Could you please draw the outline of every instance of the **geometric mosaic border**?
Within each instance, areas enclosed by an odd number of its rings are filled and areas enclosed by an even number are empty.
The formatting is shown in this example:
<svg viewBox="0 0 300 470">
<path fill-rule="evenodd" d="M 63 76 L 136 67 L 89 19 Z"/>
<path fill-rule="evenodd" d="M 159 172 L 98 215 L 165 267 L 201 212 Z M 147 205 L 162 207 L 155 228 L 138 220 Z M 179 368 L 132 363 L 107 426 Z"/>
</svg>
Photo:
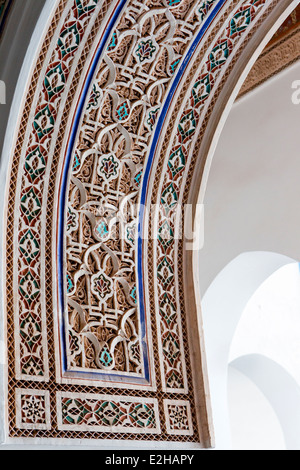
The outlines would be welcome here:
<svg viewBox="0 0 300 470">
<path fill-rule="evenodd" d="M 190 402 L 186 401 L 180 401 L 164 400 L 164 404 L 167 430 L 168 434 L 176 436 L 177 435 L 185 435 L 192 436 L 193 434 L 192 420 L 191 407 Z"/>
<path fill-rule="evenodd" d="M 16 425 L 19 429 L 30 430 L 51 430 L 50 402 L 50 396 L 49 391 L 32 390 L 22 389 L 16 389 Z"/>
<path fill-rule="evenodd" d="M 61 309 L 65 317 L 64 325 L 72 340 L 66 339 L 66 344 L 77 344 L 68 355 L 82 361 L 84 338 L 68 323 L 71 317 L 78 321 L 76 311 L 85 319 L 91 316 L 95 325 L 95 316 L 99 314 L 96 306 L 100 298 L 100 307 L 107 310 L 116 309 L 118 290 L 122 301 L 126 295 L 123 285 L 135 295 L 128 295 L 127 311 L 120 307 L 123 317 L 128 317 L 132 324 L 137 324 L 142 340 L 139 348 L 141 352 L 141 364 L 145 353 L 144 367 L 153 382 L 154 373 L 149 366 L 149 354 L 153 363 L 151 341 L 146 310 L 143 304 L 141 268 L 137 266 L 127 275 L 129 263 L 134 266 L 136 258 L 136 247 L 133 232 L 136 219 L 126 225 L 127 240 L 111 250 L 111 246 L 105 244 L 108 231 L 104 218 L 96 217 L 93 205 L 99 204 L 99 195 L 102 194 L 107 206 L 115 207 L 116 214 L 123 199 L 138 200 L 143 178 L 143 167 L 147 158 L 147 149 L 163 102 L 169 91 L 170 84 L 177 81 L 177 72 L 183 60 L 201 39 L 208 25 L 224 5 L 224 0 L 210 0 L 205 2 L 189 2 L 186 16 L 178 9 L 157 9 L 151 10 L 137 1 L 131 15 L 134 20 L 133 30 L 125 32 L 131 40 L 127 55 L 116 54 L 116 50 L 126 41 L 123 26 L 115 29 L 112 40 L 98 68 L 116 78 L 101 86 L 103 79 L 101 72 L 93 84 L 81 127 L 81 132 L 69 164 L 72 168 L 72 183 L 69 190 L 67 243 L 66 247 L 68 256 L 63 257 L 62 229 L 59 233 L 59 276 L 64 280 L 64 266 L 70 264 L 75 273 L 75 277 L 68 270 L 68 308 Z M 168 305 L 164 305 L 169 332 L 157 336 L 163 339 L 158 351 L 161 358 L 162 381 L 167 383 L 163 388 L 166 393 L 188 393 L 184 350 L 180 335 L 175 333 L 179 325 L 175 316 L 167 318 Z M 86 176 L 91 157 L 97 150 L 97 137 L 112 142 L 118 132 L 125 142 L 124 148 L 118 151 L 117 158 L 111 143 L 103 152 L 108 154 L 101 157 L 109 167 L 111 174 L 105 173 L 106 167 L 95 160 L 100 182 L 94 183 L 94 171 L 90 173 L 92 180 L 88 182 Z M 99 257 L 109 252 L 114 264 L 125 266 L 127 272 L 119 274 L 114 271 L 112 276 L 104 275 L 103 269 L 92 276 L 84 258 L 87 249 Z M 86 276 L 86 290 L 93 300 L 84 301 L 85 306 L 81 307 L 82 300 L 77 296 L 76 287 Z M 80 211 L 71 200 L 77 185 L 83 201 L 89 197 L 89 206 Z M 128 90 L 123 85 L 134 69 L 135 75 L 132 85 L 135 98 L 123 100 Z M 125 182 L 123 172 L 129 159 L 131 161 L 130 172 L 134 172 L 135 184 L 129 191 L 130 181 Z M 105 356 L 108 360 L 107 375 L 117 379 L 109 366 L 115 359 L 109 345 L 105 343 Z M 88 230 L 91 219 L 98 244 L 89 237 L 86 243 L 82 242 L 84 230 Z M 91 372 L 95 378 L 97 373 L 105 379 L 103 361 L 102 366 L 95 358 Z M 94 282 L 100 279 L 107 292 L 103 299 L 95 294 Z M 165 39 L 160 30 L 156 33 L 153 25 L 158 20 L 171 30 Z M 85 320 L 84 335 L 88 334 L 96 348 L 100 350 L 97 338 L 89 331 L 89 322 Z M 121 342 L 125 332 L 116 327 L 118 334 L 111 343 Z M 134 374 L 124 374 L 124 383 L 134 382 Z M 153 28 L 144 26 L 144 17 L 146 13 Z M 136 116 L 138 107 L 144 107 L 144 117 Z M 182 30 L 180 36 L 181 47 L 178 47 L 178 28 L 180 23 Z M 82 262 L 74 269 L 71 262 L 77 258 Z M 111 116 L 107 117 L 107 101 L 110 100 Z M 74 377 L 81 369 L 75 365 L 72 373 Z M 161 63 L 167 49 L 168 53 L 166 64 Z M 60 218 L 67 208 L 61 203 Z M 191 48 L 189 42 L 191 35 L 196 37 Z M 108 319 L 108 323 L 114 328 L 116 320 Z M 169 376 L 165 379 L 163 370 L 167 366 Z M 93 305 L 94 317 L 86 306 Z M 130 367 L 142 367 L 133 360 Z M 89 370 L 82 366 L 82 370 L 87 377 Z M 137 148 L 128 155 L 128 148 Z M 134 121 L 142 119 L 138 127 Z M 125 356 L 132 357 L 130 349 Z M 90 192 L 98 197 L 91 199 Z M 171 2 L 171 7 L 181 2 Z M 64 293 L 60 294 L 64 305 Z M 85 173 L 79 174 L 82 166 Z M 84 222 L 82 212 L 88 220 Z M 137 335 L 135 327 L 132 336 Z M 143 121 L 145 130 L 141 132 Z M 156 94 L 149 92 L 157 89 Z"/>
<path fill-rule="evenodd" d="M 12 164 L 7 230 L 7 309 L 9 353 L 8 378 L 8 403 L 9 437 L 14 438 L 64 438 L 104 440 L 109 439 L 163 441 L 211 446 L 211 431 L 208 421 L 207 397 L 203 388 L 194 386 L 198 379 L 205 381 L 198 357 L 192 355 L 199 345 L 190 343 L 189 314 L 185 308 L 183 265 L 183 248 L 180 243 L 160 244 L 165 259 L 171 260 L 171 269 L 156 262 L 154 270 L 156 244 L 151 242 L 147 245 L 148 257 L 142 258 L 141 268 L 148 262 L 150 280 L 145 292 L 146 304 L 153 329 L 154 369 L 157 376 L 157 389 L 119 388 L 117 383 L 111 388 L 58 379 L 60 359 L 57 355 L 57 300 L 53 295 L 55 261 L 53 257 L 56 230 L 54 217 L 59 175 L 66 146 L 68 131 L 67 126 L 74 112 L 73 95 L 78 97 L 87 63 L 95 51 L 94 41 L 103 25 L 103 17 L 109 10 L 109 2 L 94 0 L 61 0 L 59 6 L 31 82 Z M 184 83 L 178 82 L 180 98 L 174 102 L 170 101 L 161 130 L 163 148 L 162 155 L 153 155 L 160 168 L 153 177 L 148 197 L 168 200 L 164 191 L 160 193 L 164 176 L 172 179 L 173 190 L 178 183 L 177 200 L 186 200 L 197 148 L 194 144 L 197 134 L 200 142 L 215 104 L 245 46 L 272 11 L 283 3 L 278 0 L 227 1 L 223 11 L 215 16 L 195 54 L 189 57 L 189 65 L 194 71 Z M 165 387 L 165 375 L 173 368 L 184 377 L 186 388 Z M 180 15 L 193 2 L 161 0 L 165 9 L 176 16 L 176 8 L 180 8 Z M 171 329 L 169 321 L 162 326 L 162 309 L 175 307 L 176 320 Z M 141 42 L 136 50 L 149 64 L 155 43 L 150 48 Z M 210 68 L 208 76 L 213 82 L 193 83 L 205 66 Z M 226 48 L 217 43 L 229 27 L 233 36 L 240 37 L 236 42 L 227 38 Z M 205 92 L 193 94 L 195 108 L 186 114 L 185 99 L 191 104 L 191 92 L 196 88 Z M 178 136 L 183 150 L 175 155 L 167 151 Z M 181 365 L 185 360 L 186 368 L 176 364 L 178 345 L 172 346 L 171 336 L 180 342 Z M 199 134 L 200 118 L 198 104 L 201 100 L 206 102 L 201 110 L 205 123 Z M 127 6 L 143 8 L 143 3 L 133 0 Z M 126 28 L 130 18 L 125 11 L 122 26 Z M 43 102 L 36 107 L 40 96 L 48 102 L 46 107 Z M 164 295 L 155 297 L 154 292 L 158 287 Z M 254 12 L 259 4 L 261 15 L 256 18 Z M 215 2 L 209 0 L 200 4 L 208 7 Z M 175 296 L 175 302 L 168 303 L 168 295 Z M 157 8 L 160 0 L 149 0 Z M 47 72 L 47 80 L 42 80 L 42 71 Z M 58 63 L 54 61 L 58 54 L 61 59 Z M 109 355 L 102 357 L 109 364 Z"/>
<path fill-rule="evenodd" d="M 49 376 L 45 305 L 46 301 L 43 287 L 44 281 L 43 253 L 44 249 L 43 239 L 44 235 L 43 223 L 46 192 L 53 142 L 57 134 L 57 125 L 59 121 L 59 110 L 64 100 L 64 96 L 71 84 L 70 78 L 82 48 L 97 17 L 104 19 L 108 10 L 107 2 L 75 0 L 70 10 L 67 9 L 62 17 L 59 34 L 53 44 L 52 56 L 48 58 L 49 62 L 43 76 L 40 76 L 41 88 L 36 97 L 33 121 L 23 153 L 23 162 L 19 168 L 18 189 L 18 197 L 20 201 L 20 206 L 16 208 L 16 222 L 19 227 L 19 234 L 15 233 L 15 241 L 19 254 L 19 263 L 15 263 L 15 290 L 18 294 L 18 301 L 15 310 L 16 322 L 15 339 L 16 355 L 20 357 L 16 365 L 18 378 L 39 381 L 47 381 Z"/>
<path fill-rule="evenodd" d="M 57 393 L 57 405 L 58 429 L 65 431 L 84 431 L 109 432 L 113 433 L 160 434 L 158 400 L 143 399 L 139 399 L 127 397 L 108 396 L 93 394 Z"/>
<path fill-rule="evenodd" d="M 185 189 L 185 178 L 188 171 L 193 150 L 194 140 L 199 134 L 209 101 L 223 73 L 229 63 L 234 52 L 238 50 L 240 42 L 250 29 L 254 27 L 257 20 L 264 14 L 264 10 L 267 0 L 244 0 L 237 5 L 226 22 L 220 35 L 209 47 L 197 73 L 193 78 L 191 93 L 173 126 L 175 135 L 164 162 L 160 170 L 160 184 L 157 202 L 163 208 L 158 219 L 156 229 L 158 234 L 168 231 L 167 240 L 159 236 L 155 239 L 156 251 L 153 264 L 158 267 L 154 270 L 155 282 L 155 298 L 159 299 L 157 309 L 161 313 L 161 317 L 158 321 L 159 336 L 164 338 L 173 333 L 174 342 L 180 343 L 182 334 L 180 305 L 176 291 L 178 283 L 176 272 L 176 246 L 180 240 L 179 225 L 176 221 L 179 207 L 183 207 L 182 200 Z M 169 329 L 164 320 L 164 306 L 167 302 L 168 308 L 168 315 L 174 319 Z M 161 358 L 163 377 L 168 369 L 167 361 Z M 178 362 L 178 367 L 184 368 L 184 358 Z"/>
</svg>

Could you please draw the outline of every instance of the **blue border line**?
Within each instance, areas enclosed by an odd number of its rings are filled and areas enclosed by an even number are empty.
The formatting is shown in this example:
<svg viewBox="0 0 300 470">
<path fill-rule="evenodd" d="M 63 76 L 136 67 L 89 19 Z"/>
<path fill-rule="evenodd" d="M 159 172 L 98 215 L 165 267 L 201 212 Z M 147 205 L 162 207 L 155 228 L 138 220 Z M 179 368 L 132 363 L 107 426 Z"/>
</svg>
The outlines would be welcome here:
<svg viewBox="0 0 300 470">
<path fill-rule="evenodd" d="M 63 347 L 63 372 L 67 372 L 65 328 L 64 313 L 65 305 L 64 254 L 65 220 L 66 197 L 69 179 L 68 177 L 78 130 L 84 110 L 86 99 L 100 59 L 113 30 L 116 22 L 127 1 L 128 0 L 121 0 L 113 15 L 111 22 L 106 30 L 102 41 L 97 51 L 82 92 L 76 113 L 71 133 L 62 175 L 61 189 L 59 199 L 58 236 L 58 280 L 59 300 L 61 328 L 61 339 Z M 156 148 L 162 126 L 178 85 L 184 73 L 187 66 L 207 29 L 227 0 L 220 0 L 206 19 L 186 55 L 177 72 L 159 117 L 152 142 L 149 156 L 143 177 L 141 196 L 141 203 L 142 207 L 139 216 L 139 235 L 143 226 L 144 210 L 143 210 L 147 195 L 148 181 L 152 167 Z M 138 259 L 138 285 L 140 312 L 141 319 L 145 319 L 145 309 L 143 291 L 143 239 L 139 236 L 137 249 Z M 149 380 L 149 371 L 147 346 L 143 340 L 143 344 L 144 351 L 146 380 Z M 145 322 L 142 321 L 142 334 L 144 341 L 146 335 Z M 122 377 L 111 374 L 110 377 L 118 380 Z M 91 375 L 90 373 L 80 372 L 83 375 Z M 99 377 L 98 372 L 95 376 Z"/>
<path fill-rule="evenodd" d="M 65 287 L 64 272 L 64 248 L 65 226 L 65 216 L 66 198 L 69 178 L 68 178 L 70 166 L 76 141 L 77 133 L 84 110 L 86 99 L 96 71 L 99 61 L 115 27 L 117 21 L 128 0 L 121 0 L 114 13 L 112 18 L 105 32 L 100 45 L 96 53 L 90 70 L 82 92 L 76 113 L 71 133 L 62 175 L 62 180 L 59 201 L 58 232 L 58 245 L 57 249 L 58 265 L 58 285 L 59 295 L 60 319 L 62 326 L 61 339 L 63 347 L 63 372 L 67 371 L 66 347 L 65 330 L 65 322 L 64 318 L 65 302 L 64 291 Z"/>
<path fill-rule="evenodd" d="M 143 236 L 143 230 L 144 212 L 147 195 L 149 177 L 151 172 L 157 144 L 169 107 L 172 101 L 178 85 L 184 73 L 186 68 L 205 33 L 210 25 L 226 2 L 226 0 L 220 0 L 206 19 L 191 46 L 185 58 L 181 64 L 173 82 L 158 119 L 146 167 L 144 171 L 140 203 L 142 207 L 139 216 L 139 234 Z M 144 281 L 143 266 L 143 238 L 139 236 L 138 243 L 138 294 L 141 316 L 145 317 L 145 308 L 143 290 Z"/>
</svg>

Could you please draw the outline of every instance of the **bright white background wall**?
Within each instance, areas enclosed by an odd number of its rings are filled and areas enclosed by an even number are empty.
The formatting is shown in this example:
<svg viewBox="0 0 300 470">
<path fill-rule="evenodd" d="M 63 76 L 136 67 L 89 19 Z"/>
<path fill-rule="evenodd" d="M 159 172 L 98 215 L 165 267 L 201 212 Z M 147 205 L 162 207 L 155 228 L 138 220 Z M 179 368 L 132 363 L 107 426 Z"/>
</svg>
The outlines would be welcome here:
<svg viewBox="0 0 300 470">
<path fill-rule="evenodd" d="M 216 449 L 225 449 L 244 446 L 271 446 L 299 448 L 299 442 L 293 439 L 300 417 L 297 413 L 300 402 L 299 386 L 300 354 L 300 301 L 298 268 L 290 264 L 300 260 L 300 170 L 299 139 L 300 107 L 292 103 L 292 83 L 300 78 L 299 62 L 236 103 L 230 114 L 222 134 L 213 160 L 205 197 L 205 242 L 199 258 L 203 316 L 212 403 L 212 411 L 215 424 Z M 235 432 L 231 438 L 232 429 L 254 431 L 255 421 L 258 428 L 263 415 L 269 416 L 265 429 L 274 428 L 273 443 L 265 441 L 258 444 L 257 439 L 247 443 Z M 275 272 L 286 265 L 290 265 L 258 294 L 242 315 L 250 299 L 265 280 Z M 249 421 L 249 409 L 264 409 L 259 418 Z M 299 419 L 292 420 L 291 409 Z M 284 422 L 283 415 L 291 418 Z M 229 403 L 226 397 L 229 386 Z M 289 401 L 291 408 L 286 407 Z"/>
<path fill-rule="evenodd" d="M 280 450 L 282 445 L 279 439 L 279 429 L 283 437 L 285 448 L 289 450 L 300 450 L 300 375 L 299 371 L 300 359 L 300 275 L 298 262 L 283 267 L 266 280 L 250 300 L 243 312 L 232 342 L 229 357 L 228 393 L 229 401 L 229 410 L 232 432 L 232 441 L 234 449 L 243 447 L 257 450 L 264 446 L 269 450 L 275 449 Z M 264 400 L 258 400 L 258 395 L 255 391 L 255 385 L 259 390 Z M 277 425 L 268 411 L 269 407 L 277 419 Z"/>
<path fill-rule="evenodd" d="M 235 104 L 226 123 L 213 159 L 204 201 L 205 205 L 205 243 L 200 255 L 200 275 L 202 295 L 219 272 L 232 260 L 241 253 L 249 251 L 269 251 L 282 254 L 300 261 L 300 186 L 299 182 L 300 168 L 299 146 L 300 142 L 300 105 L 296 106 L 292 102 L 292 83 L 296 80 L 300 80 L 300 61 L 293 66 L 271 80 Z"/>
<path fill-rule="evenodd" d="M 258 387 L 244 374 L 233 367 L 229 367 L 228 374 L 228 401 L 230 421 L 230 427 L 232 439 L 232 445 L 234 450 L 286 450 L 285 438 L 278 418 L 270 403 Z"/>
<path fill-rule="evenodd" d="M 229 361 L 233 361 L 239 357 L 250 354 L 260 354 L 278 363 L 300 384 L 300 280 L 299 265 L 295 263 L 284 267 L 275 273 L 262 285 L 249 302 L 242 315 L 231 346 Z"/>
</svg>

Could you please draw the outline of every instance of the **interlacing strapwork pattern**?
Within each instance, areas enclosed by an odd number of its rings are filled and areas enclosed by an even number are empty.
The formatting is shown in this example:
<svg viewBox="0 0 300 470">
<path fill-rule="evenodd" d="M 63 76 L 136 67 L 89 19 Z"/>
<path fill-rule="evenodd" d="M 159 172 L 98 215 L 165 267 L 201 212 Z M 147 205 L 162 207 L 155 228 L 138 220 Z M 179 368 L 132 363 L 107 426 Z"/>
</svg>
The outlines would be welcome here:
<svg viewBox="0 0 300 470">
<path fill-rule="evenodd" d="M 173 1 L 149 0 L 142 2 L 135 0 L 128 7 L 118 27 L 114 32 L 93 84 L 73 161 L 72 176 L 68 199 L 67 243 L 68 347 L 68 369 L 84 369 L 141 374 L 143 362 L 141 342 L 141 325 L 145 320 L 139 317 L 137 306 L 137 275 L 136 270 L 137 210 L 144 167 L 154 129 L 170 83 L 191 40 L 215 3 L 215 0 L 202 2 L 182 0 Z M 168 334 L 162 336 L 162 361 L 169 364 L 166 390 L 187 390 L 182 339 L 177 334 L 176 316 L 164 319 L 168 327 Z M 167 298 L 163 310 L 168 312 Z"/>
<path fill-rule="evenodd" d="M 57 394 L 58 406 L 60 410 L 59 415 L 60 420 L 59 427 L 65 430 L 90 430 L 105 431 L 113 429 L 118 432 L 133 433 L 140 433 L 159 434 L 160 431 L 157 400 L 149 400 L 114 397 L 109 398 L 97 395 L 91 395 L 69 394 Z"/>
<path fill-rule="evenodd" d="M 192 419 L 190 402 L 186 401 L 177 401 L 165 400 L 164 403 L 166 422 L 167 427 L 168 431 L 171 435 L 179 435 L 181 436 L 186 435 L 190 435 L 192 427 L 191 425 Z"/>
<path fill-rule="evenodd" d="M 234 53 L 239 57 L 239 46 L 261 11 L 262 22 L 266 0 L 230 1 L 216 17 L 192 63 L 193 68 L 202 71 L 193 84 L 195 74 L 186 79 L 192 96 L 187 95 L 185 85 L 180 92 L 178 109 L 184 109 L 183 115 L 172 116 L 171 127 L 178 123 L 171 153 L 166 154 L 153 184 L 151 200 L 157 192 L 162 211 L 155 242 L 150 240 L 149 278 L 156 284 L 143 294 L 149 297 L 150 312 L 143 318 L 138 308 L 136 252 L 138 209 L 145 167 L 152 139 L 173 79 L 179 79 L 176 74 L 185 54 L 217 1 L 167 0 L 128 1 L 99 63 L 74 152 L 66 203 L 66 273 L 65 287 L 68 304 L 65 318 L 67 371 L 61 367 L 58 316 L 54 285 L 57 263 L 52 258 L 57 232 L 52 225 L 57 215 L 55 206 L 65 154 L 63 143 L 69 136 L 64 111 L 70 112 L 73 95 L 83 85 L 78 78 L 85 69 L 85 60 L 96 52 L 91 46 L 109 13 L 107 2 L 99 0 L 63 0 L 52 32 L 45 52 L 35 72 L 36 88 L 32 87 L 26 110 L 29 125 L 22 124 L 15 154 L 21 160 L 13 161 L 12 186 L 8 216 L 8 233 L 15 235 L 13 247 L 8 235 L 7 251 L 10 262 L 18 252 L 13 274 L 7 276 L 9 358 L 9 423 L 10 437 L 101 439 L 131 439 L 204 444 L 196 405 L 193 375 L 204 371 L 192 370 L 187 320 L 182 301 L 177 298 L 179 258 L 172 215 L 175 207 L 182 199 L 184 175 L 189 169 L 193 141 L 207 107 L 215 105 L 213 98 L 222 88 L 220 77 Z M 145 379 L 145 368 L 151 364 L 155 376 L 151 387 Z M 153 347 L 154 354 L 145 362 L 145 346 Z M 81 372 L 94 379 L 90 382 L 82 380 Z M 209 441 L 209 429 L 204 422 L 204 431 Z M 206 415 L 205 398 L 200 404 Z M 269 0 L 272 8 L 279 0 Z M 156 295 L 158 309 L 152 306 Z M 148 329 L 154 341 L 149 344 Z"/>
<path fill-rule="evenodd" d="M 179 349 L 181 333 L 180 326 L 180 309 L 179 302 L 176 296 L 176 288 L 178 281 L 176 270 L 176 240 L 180 239 L 178 232 L 178 210 L 182 200 L 184 188 L 183 182 L 192 154 L 191 150 L 194 138 L 197 134 L 197 128 L 202 118 L 201 114 L 207 101 L 214 91 L 215 85 L 220 74 L 226 65 L 236 45 L 257 16 L 267 0 L 250 0 L 245 2 L 233 15 L 223 36 L 212 46 L 204 66 L 194 83 L 190 97 L 181 116 L 177 127 L 177 131 L 162 177 L 162 186 L 159 198 L 160 205 L 159 218 L 157 230 L 157 247 L 155 263 L 156 268 L 156 293 L 159 303 L 160 320 L 158 324 L 159 333 L 164 345 L 167 341 L 172 343 L 172 349 Z M 174 383 L 174 374 L 169 360 L 163 360 L 163 372 L 167 386 Z M 178 381 L 176 373 L 175 378 L 175 384 L 179 387 L 183 385 Z"/>
<path fill-rule="evenodd" d="M 43 194 L 47 165 L 49 165 L 49 156 L 59 108 L 65 90 L 76 53 L 79 47 L 99 0 L 75 0 L 61 30 L 54 50 L 46 71 L 30 131 L 25 158 L 24 166 L 21 170 L 21 177 L 19 219 L 19 233 L 18 288 L 19 331 L 15 332 L 16 350 L 19 355 L 19 359 L 16 364 L 19 377 L 34 379 L 40 381 L 47 379 L 48 375 L 48 358 L 47 354 L 45 317 L 42 312 L 41 300 L 42 294 L 41 257 L 42 244 L 41 235 L 42 207 L 45 200 Z"/>
<path fill-rule="evenodd" d="M 48 391 L 17 389 L 16 392 L 16 407 L 17 411 L 16 416 L 16 421 L 19 428 L 26 430 L 49 430 L 51 427 L 50 404 L 50 395 Z"/>
</svg>

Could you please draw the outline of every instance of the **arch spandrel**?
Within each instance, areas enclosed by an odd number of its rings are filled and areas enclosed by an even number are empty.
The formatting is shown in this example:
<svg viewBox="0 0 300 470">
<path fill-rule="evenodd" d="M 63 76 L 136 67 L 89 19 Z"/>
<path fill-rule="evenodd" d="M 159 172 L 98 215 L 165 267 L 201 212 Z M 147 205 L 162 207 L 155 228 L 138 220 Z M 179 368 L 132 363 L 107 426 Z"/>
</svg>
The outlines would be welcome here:
<svg viewBox="0 0 300 470">
<path fill-rule="evenodd" d="M 122 440 L 164 441 L 185 446 L 211 447 L 212 440 L 206 370 L 202 355 L 204 351 L 203 334 L 193 327 L 199 322 L 194 304 L 186 312 L 185 270 L 183 261 L 184 247 L 181 240 L 175 240 L 177 228 L 172 213 L 176 204 L 188 202 L 189 186 L 192 180 L 193 155 L 199 154 L 211 113 L 226 102 L 222 94 L 231 78 L 231 72 L 247 46 L 252 54 L 258 47 L 253 37 L 263 38 L 280 16 L 297 2 L 272 0 L 226 1 L 151 1 L 103 2 L 95 0 L 60 1 L 41 51 L 27 97 L 13 157 L 9 189 L 7 233 L 7 308 L 9 438 L 63 439 Z M 107 221 L 127 199 L 146 207 L 159 203 L 168 217 L 167 225 L 160 215 L 153 226 L 143 219 L 144 211 L 138 210 L 126 220 L 124 237 L 115 241 L 108 240 Z M 137 227 L 144 227 L 149 235 L 156 229 L 156 237 L 135 238 Z"/>
</svg>

